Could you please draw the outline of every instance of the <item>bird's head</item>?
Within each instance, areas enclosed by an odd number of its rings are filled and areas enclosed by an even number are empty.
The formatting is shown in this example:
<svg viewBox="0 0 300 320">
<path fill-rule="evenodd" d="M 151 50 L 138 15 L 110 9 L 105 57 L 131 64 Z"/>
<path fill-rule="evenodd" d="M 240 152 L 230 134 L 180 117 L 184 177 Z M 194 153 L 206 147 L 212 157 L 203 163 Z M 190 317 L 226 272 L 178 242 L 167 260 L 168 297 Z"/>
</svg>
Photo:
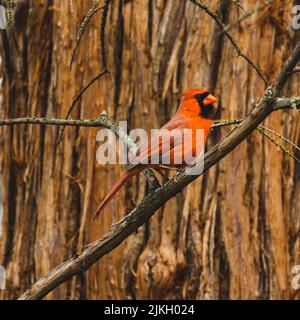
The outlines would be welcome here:
<svg viewBox="0 0 300 320">
<path fill-rule="evenodd" d="M 183 102 L 182 100 L 183 105 L 182 106 L 184 111 L 191 112 L 196 114 L 204 118 L 211 118 L 213 111 L 213 104 L 217 102 L 219 100 L 213 96 L 208 90 L 201 88 L 197 88 L 199 89 L 193 89 L 183 92 L 182 96 Z"/>
</svg>

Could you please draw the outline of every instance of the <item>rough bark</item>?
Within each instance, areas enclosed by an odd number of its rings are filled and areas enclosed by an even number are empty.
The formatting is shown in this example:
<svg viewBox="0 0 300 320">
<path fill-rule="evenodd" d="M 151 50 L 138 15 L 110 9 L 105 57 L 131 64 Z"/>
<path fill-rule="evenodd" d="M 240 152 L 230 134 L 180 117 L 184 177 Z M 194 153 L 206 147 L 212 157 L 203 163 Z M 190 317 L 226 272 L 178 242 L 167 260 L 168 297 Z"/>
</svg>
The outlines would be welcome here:
<svg viewBox="0 0 300 320">
<path fill-rule="evenodd" d="M 256 132 L 220 163 L 186 188 L 184 192 L 168 202 L 151 220 L 89 271 L 54 290 L 48 297 L 73 299 L 126 298 L 268 299 L 289 298 L 293 291 L 290 285 L 292 266 L 300 263 L 299 216 L 300 206 L 299 167 Z M 208 16 L 188 1 L 147 1 L 141 0 L 127 1 L 117 0 L 111 2 L 106 33 L 109 74 L 100 80 L 85 94 L 72 114 L 72 118 L 96 118 L 104 108 L 112 119 L 128 120 L 130 128 L 141 127 L 148 129 L 162 125 L 175 112 L 182 89 L 201 86 L 210 88 L 220 100 L 216 118 L 242 118 L 264 92 L 264 84 L 253 69 L 237 56 L 233 48 Z M 0 263 L 7 268 L 8 289 L 0 292 L 1 299 L 17 298 L 30 284 L 105 232 L 144 196 L 145 183 L 143 175 L 129 182 L 95 224 L 89 226 L 88 221 L 97 205 L 122 172 L 122 166 L 98 165 L 95 158 L 97 128 L 66 128 L 62 144 L 55 150 L 56 128 L 24 125 L 2 128 L 0 163 L 3 188 L 3 216 L 0 249 Z M 1 118 L 31 116 L 64 118 L 69 104 L 80 88 L 102 69 L 99 39 L 100 11 L 94 16 L 82 40 L 73 68 L 69 71 L 69 62 L 80 22 L 91 3 L 87 1 L 68 1 L 44 0 L 38 5 L 26 0 L 16 14 L 16 33 L 20 51 L 16 49 L 11 35 L 1 32 L 1 67 L 3 76 Z M 272 5 L 243 21 L 232 33 L 245 53 L 258 65 L 270 82 L 275 76 L 300 36 L 289 29 L 289 23 L 292 1 L 275 1 Z M 277 111 L 265 123 L 295 141 L 300 142 L 298 114 L 287 111 Z M 232 23 L 244 13 L 226 1 L 214 1 L 209 3 L 225 23 Z M 299 95 L 300 74 L 294 74 L 285 92 L 287 96 Z M 207 148 L 212 147 L 228 130 L 213 132 Z M 250 11 L 255 8 L 257 0 L 243 1 L 243 7 Z"/>
</svg>

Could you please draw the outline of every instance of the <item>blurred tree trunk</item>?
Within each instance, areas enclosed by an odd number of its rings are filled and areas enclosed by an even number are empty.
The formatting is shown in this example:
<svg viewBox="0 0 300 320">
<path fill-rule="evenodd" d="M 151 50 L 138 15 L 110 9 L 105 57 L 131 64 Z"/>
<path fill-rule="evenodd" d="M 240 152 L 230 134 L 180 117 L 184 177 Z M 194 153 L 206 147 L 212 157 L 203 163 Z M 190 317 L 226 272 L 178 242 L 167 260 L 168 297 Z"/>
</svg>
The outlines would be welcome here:
<svg viewBox="0 0 300 320">
<path fill-rule="evenodd" d="M 264 299 L 289 298 L 293 293 L 290 283 L 293 264 L 300 264 L 300 188 L 299 169 L 294 162 L 255 132 L 233 152 L 160 210 L 146 225 L 87 272 L 63 285 L 48 295 L 49 299 L 155 298 L 182 299 Z M 188 1 L 138 0 L 131 1 L 113 0 L 110 7 L 106 32 L 107 54 L 110 73 L 96 83 L 83 97 L 72 113 L 72 118 L 95 118 L 105 109 L 111 119 L 128 120 L 129 128 L 156 128 L 166 122 L 175 112 L 183 89 L 202 86 L 211 89 L 220 100 L 215 118 L 242 118 L 264 92 L 264 84 L 252 68 L 238 55 L 210 17 Z M 0 168 L 3 193 L 3 214 L 0 247 L 0 262 L 7 270 L 7 290 L 0 291 L 0 297 L 6 299 L 15 298 L 31 284 L 61 262 L 70 258 L 85 245 L 101 236 L 144 196 L 145 183 L 143 174 L 129 182 L 94 225 L 88 223 L 93 211 L 123 171 L 122 166 L 102 165 L 96 163 L 96 128 L 66 128 L 62 144 L 56 149 L 57 127 L 22 126 L 1 128 Z M 22 1 L 17 7 L 15 28 L 19 50 L 15 46 L 10 32 L 1 31 L 0 67 L 3 80 L 0 90 L 0 118 L 30 116 L 64 118 L 71 101 L 81 87 L 102 69 L 99 41 L 100 11 L 94 16 L 83 37 L 73 68 L 69 70 L 69 62 L 80 23 L 93 1 L 41 0 L 38 5 L 32 1 Z M 231 31 L 243 50 L 257 64 L 271 82 L 299 38 L 288 26 L 293 1 L 275 1 L 271 6 L 254 14 Z M 278 112 L 267 119 L 266 125 L 299 143 L 300 122 L 295 112 Z M 208 2 L 225 23 L 232 23 L 245 14 L 228 0 Z M 294 74 L 285 93 L 291 96 L 300 94 L 300 74 Z M 208 148 L 226 135 L 229 128 L 212 132 Z M 246 11 L 253 11 L 258 4 L 253 0 L 244 0 L 243 5 Z"/>
</svg>

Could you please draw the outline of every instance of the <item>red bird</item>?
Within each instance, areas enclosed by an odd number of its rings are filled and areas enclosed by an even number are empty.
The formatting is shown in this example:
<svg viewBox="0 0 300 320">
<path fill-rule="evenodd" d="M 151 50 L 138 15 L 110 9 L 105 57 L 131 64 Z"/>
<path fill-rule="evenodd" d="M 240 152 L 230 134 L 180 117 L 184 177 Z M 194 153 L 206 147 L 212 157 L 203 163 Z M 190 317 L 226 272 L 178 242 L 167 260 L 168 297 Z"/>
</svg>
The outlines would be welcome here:
<svg viewBox="0 0 300 320">
<path fill-rule="evenodd" d="M 96 219 L 104 208 L 114 195 L 129 178 L 138 174 L 146 168 L 152 168 L 157 169 L 160 167 L 171 169 L 183 167 L 190 163 L 191 157 L 197 157 L 199 151 L 203 150 L 205 144 L 211 127 L 214 122 L 210 119 L 213 109 L 213 105 L 218 100 L 205 89 L 200 88 L 190 90 L 183 93 L 180 105 L 176 113 L 169 122 L 166 123 L 147 143 L 140 146 L 136 157 L 123 176 L 119 180 L 104 199 L 96 211 L 92 219 Z M 182 137 L 184 129 L 191 129 L 192 133 L 192 138 L 186 146 Z M 202 129 L 204 133 L 204 139 L 200 141 L 195 136 L 196 129 Z M 172 132 L 168 141 L 168 146 L 163 140 L 164 132 Z"/>
</svg>

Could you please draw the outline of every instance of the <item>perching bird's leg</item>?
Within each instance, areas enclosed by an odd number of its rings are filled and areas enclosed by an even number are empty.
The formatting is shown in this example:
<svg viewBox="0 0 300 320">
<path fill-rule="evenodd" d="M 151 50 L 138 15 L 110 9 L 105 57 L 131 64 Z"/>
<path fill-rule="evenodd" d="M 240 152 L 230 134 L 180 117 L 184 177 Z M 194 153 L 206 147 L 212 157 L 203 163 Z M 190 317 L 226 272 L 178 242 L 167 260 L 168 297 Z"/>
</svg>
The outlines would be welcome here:
<svg viewBox="0 0 300 320">
<path fill-rule="evenodd" d="M 162 186 L 160 184 L 153 172 L 148 168 L 147 167 L 144 171 L 148 184 L 147 183 L 148 189 L 146 192 L 150 192 L 150 193 L 155 191 L 156 190 Z"/>
<path fill-rule="evenodd" d="M 165 168 L 166 170 L 166 167 L 160 166 L 161 167 L 156 167 L 155 170 L 161 175 L 163 179 L 162 183 L 164 184 L 169 181 L 169 179 L 167 175 L 160 170 L 160 168 Z"/>
</svg>

